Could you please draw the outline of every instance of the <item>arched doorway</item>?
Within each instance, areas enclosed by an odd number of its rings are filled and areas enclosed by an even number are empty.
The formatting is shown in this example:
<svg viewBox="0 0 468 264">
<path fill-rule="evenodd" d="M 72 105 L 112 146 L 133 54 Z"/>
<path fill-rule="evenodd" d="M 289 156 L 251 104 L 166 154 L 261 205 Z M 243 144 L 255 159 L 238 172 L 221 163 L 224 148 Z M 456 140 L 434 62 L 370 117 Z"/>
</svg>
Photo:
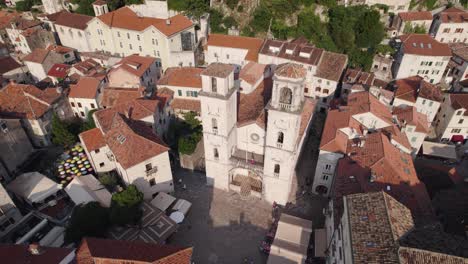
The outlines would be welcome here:
<svg viewBox="0 0 468 264">
<path fill-rule="evenodd" d="M 328 192 L 328 188 L 326 186 L 320 185 L 318 186 L 317 186 L 315 190 L 317 193 L 322 195 L 327 193 Z"/>
<path fill-rule="evenodd" d="M 280 89 L 280 97 L 279 102 L 283 104 L 291 104 L 292 102 L 292 90 L 290 88 L 284 87 Z"/>
</svg>

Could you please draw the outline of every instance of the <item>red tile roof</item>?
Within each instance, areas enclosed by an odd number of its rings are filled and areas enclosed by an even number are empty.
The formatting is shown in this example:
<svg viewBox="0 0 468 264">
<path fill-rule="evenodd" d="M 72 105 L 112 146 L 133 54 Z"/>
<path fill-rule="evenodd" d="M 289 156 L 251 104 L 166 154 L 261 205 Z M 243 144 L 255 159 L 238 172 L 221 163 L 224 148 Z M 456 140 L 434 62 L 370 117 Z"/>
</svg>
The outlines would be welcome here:
<svg viewBox="0 0 468 264">
<path fill-rule="evenodd" d="M 93 238 L 84 238 L 76 253 L 76 264 L 92 264 L 96 262 L 112 262 L 116 261 L 121 262 L 128 262 L 168 264 L 190 264 L 193 249 L 189 247 L 178 247 L 170 245 L 163 245 L 151 243 L 146 243 L 138 241 L 128 241 Z"/>
<path fill-rule="evenodd" d="M 442 43 L 434 39 L 430 35 L 424 34 L 407 34 L 399 37 L 402 43 L 404 54 L 411 54 L 425 56 L 444 56 L 451 57 L 452 55 L 451 49 L 449 48 L 448 44 Z"/>
<path fill-rule="evenodd" d="M 408 149 L 410 149 L 410 145 L 405 135 L 401 133 L 399 129 L 394 126 L 392 114 L 388 108 L 376 98 L 367 92 L 357 92 L 349 95 L 348 98 L 348 104 L 339 108 L 338 110 L 333 110 L 329 111 L 322 134 L 320 149 L 325 151 L 338 152 L 344 153 L 348 152 L 347 147 L 348 136 L 340 130 L 346 128 L 353 129 L 355 133 L 363 135 L 364 129 L 366 129 L 359 121 L 352 116 L 364 113 L 371 113 L 389 124 L 389 126 L 382 128 L 385 132 L 390 133 L 393 137 L 392 139 L 396 141 Z"/>
<path fill-rule="evenodd" d="M 346 202 L 349 221 L 349 232 L 351 244 L 352 260 L 355 263 L 398 263 L 398 239 L 410 230 L 414 225 L 410 211 L 404 206 L 387 194 L 383 192 L 373 192 L 371 193 L 355 194 L 346 196 Z"/>
<path fill-rule="evenodd" d="M 97 0 L 91 4 L 95 5 L 99 5 L 100 6 L 105 5 L 108 3 L 106 1 L 102 0 Z"/>
<path fill-rule="evenodd" d="M 10 27 L 11 22 L 21 15 L 15 11 L 11 12 L 10 12 L 6 10 L 0 10 L 0 29 L 3 29 L 7 27 Z"/>
<path fill-rule="evenodd" d="M 360 69 L 350 69 L 350 68 L 346 70 L 344 77 L 343 82 L 351 84 L 360 84 L 368 86 L 372 86 L 373 85 L 375 80 L 375 76 L 374 73 L 371 73 L 365 72 Z"/>
<path fill-rule="evenodd" d="M 398 15 L 401 19 L 403 21 L 410 21 L 427 20 L 431 20 L 432 22 L 432 13 L 428 11 L 419 11 L 415 12 L 402 12 L 398 13 Z"/>
<path fill-rule="evenodd" d="M 383 132 L 379 132 L 366 135 L 365 141 L 360 143 L 355 140 L 349 140 L 347 150 L 350 155 L 339 160 L 335 175 L 335 182 L 333 188 L 334 195 L 338 201 L 345 195 L 357 193 L 364 193 L 383 190 L 409 208 L 410 208 L 414 215 L 419 216 L 432 217 L 433 213 L 431 201 L 424 184 L 418 178 L 416 174 L 411 156 L 398 150 L 390 141 L 390 139 Z"/>
<path fill-rule="evenodd" d="M 277 40 L 266 40 L 260 51 L 260 54 L 277 57 L 294 61 L 311 65 L 318 65 L 319 62 L 324 51 L 323 49 L 319 49 L 303 40 L 299 41 L 292 41 L 292 42 Z"/>
<path fill-rule="evenodd" d="M 430 251 L 413 248 L 405 247 L 400 247 L 398 251 L 399 257 L 399 264 L 414 264 L 418 263 L 437 264 L 466 264 L 468 259 L 464 258 Z"/>
<path fill-rule="evenodd" d="M 33 50 L 33 51 L 23 58 L 23 61 L 35 62 L 36 63 L 41 63 L 45 60 L 49 53 L 49 51 L 45 49 L 37 48 Z"/>
<path fill-rule="evenodd" d="M 88 59 L 77 63 L 72 66 L 74 68 L 80 72 L 84 75 L 89 76 L 93 75 L 103 70 L 102 66 L 99 63 L 92 59 Z"/>
<path fill-rule="evenodd" d="M 136 76 L 140 77 L 144 75 L 144 74 L 151 66 L 156 60 L 156 58 L 150 57 L 145 57 L 134 54 L 123 58 L 123 59 L 116 64 L 115 64 L 113 69 L 109 72 L 109 76 L 110 75 L 115 71 L 118 69 L 122 69 Z M 154 74 L 156 73 L 152 73 L 150 74 Z"/>
<path fill-rule="evenodd" d="M 170 36 L 176 33 L 180 32 L 193 26 L 193 23 L 186 17 L 182 15 L 177 15 L 169 18 L 170 24 L 167 24 L 166 19 L 162 19 L 147 17 L 141 17 L 137 15 L 134 11 L 127 7 L 123 7 L 116 10 L 102 15 L 98 17 L 101 21 L 111 27 L 118 28 L 133 30 L 138 31 L 142 31 L 152 26 L 159 30 L 163 35 Z"/>
<path fill-rule="evenodd" d="M 58 264 L 63 263 L 64 259 L 69 255 L 73 253 L 73 249 L 69 248 L 49 247 L 40 247 L 40 254 L 34 255 L 30 253 L 28 245 L 8 244 L 0 244 L 0 258 L 2 261 L 2 263 L 17 264 L 26 264 L 24 263 L 33 264 Z"/>
<path fill-rule="evenodd" d="M 451 104 L 452 107 L 457 110 L 458 109 L 463 108 L 468 110 L 468 94 L 464 93 L 459 93 L 461 94 L 451 94 L 449 95 Z M 468 115 L 468 111 L 465 111 L 465 115 Z"/>
<path fill-rule="evenodd" d="M 1 75 L 17 68 L 21 67 L 23 66 L 16 61 L 16 60 L 9 56 L 1 58 L 0 59 L 0 75 Z"/>
<path fill-rule="evenodd" d="M 65 54 L 69 52 L 73 51 L 73 49 L 59 45 L 49 45 L 46 49 L 50 51 L 53 51 L 60 54 Z"/>
<path fill-rule="evenodd" d="M 203 68 L 189 67 L 173 67 L 167 69 L 162 77 L 158 80 L 157 84 L 160 86 L 169 85 L 167 86 L 189 87 L 198 88 L 202 89 L 202 79 L 200 74 L 204 70 Z"/>
<path fill-rule="evenodd" d="M 151 99 L 147 99 L 139 98 L 141 99 L 136 99 L 123 103 L 115 105 L 111 108 L 104 109 L 96 112 L 95 114 L 99 124 L 104 133 L 111 129 L 113 119 L 112 119 L 115 115 L 117 113 L 125 115 L 134 120 L 141 120 L 147 117 L 154 115 L 161 104 L 159 100 Z"/>
<path fill-rule="evenodd" d="M 229 76 L 235 69 L 235 66 L 231 65 L 232 64 L 218 63 L 212 63 L 200 73 L 202 74 L 200 75 L 212 76 L 220 78 L 225 78 Z"/>
<path fill-rule="evenodd" d="M 396 99 L 397 98 L 411 102 L 416 102 L 418 96 L 420 97 L 434 101 L 441 102 L 443 97 L 440 89 L 434 85 L 426 81 L 422 77 L 418 76 L 413 76 L 404 79 L 400 79 L 395 81 L 394 85 L 396 89 L 394 94 Z"/>
<path fill-rule="evenodd" d="M 239 79 L 240 79 L 252 85 L 253 85 L 259 81 L 259 80 L 264 78 L 264 75 L 266 70 L 268 66 L 264 64 L 260 64 L 255 62 L 249 62 L 248 64 L 243 67 L 242 68 L 239 74 Z"/>
<path fill-rule="evenodd" d="M 26 30 L 26 29 L 40 26 L 42 23 L 42 22 L 37 20 L 33 20 L 25 19 L 21 17 L 20 17 L 16 19 L 15 20 L 16 28 L 20 30 Z"/>
<path fill-rule="evenodd" d="M 237 123 L 238 127 L 253 123 L 257 123 L 261 128 L 266 128 L 265 107 L 271 98 L 273 83 L 272 78 L 268 78 L 263 80 L 263 81 L 255 90 L 248 94 L 239 93 L 239 100 L 237 118 Z"/>
<path fill-rule="evenodd" d="M 325 51 L 324 51 L 319 62 L 315 76 L 321 78 L 338 82 L 341 77 L 342 73 L 346 67 L 348 59 L 347 55 Z"/>
<path fill-rule="evenodd" d="M 416 127 L 416 132 L 427 133 L 429 133 L 430 129 L 429 124 L 427 121 L 427 116 L 424 114 L 417 112 L 416 107 L 410 106 L 408 107 L 395 107 L 393 110 L 393 114 L 396 115 L 401 124 L 406 123 L 408 124 Z"/>
<path fill-rule="evenodd" d="M 83 77 L 79 79 L 78 83 L 74 85 L 70 85 L 70 90 L 69 97 L 72 98 L 80 98 L 95 99 L 101 82 L 99 79 L 91 77 Z"/>
<path fill-rule="evenodd" d="M 468 20 L 468 15 L 466 11 L 453 7 L 452 7 L 443 11 L 439 14 L 440 20 L 444 23 L 466 23 Z"/>
<path fill-rule="evenodd" d="M 50 69 L 47 74 L 49 76 L 55 77 L 58 78 L 65 78 L 68 74 L 68 72 L 71 67 L 70 65 L 64 64 L 54 64 Z"/>
<path fill-rule="evenodd" d="M 104 137 L 107 144 L 123 169 L 128 169 L 149 159 L 167 152 L 169 149 L 160 138 L 155 135 L 151 127 L 148 126 L 145 122 L 128 119 L 123 114 L 116 113 L 110 117 L 110 126 L 108 131 L 106 131 Z M 103 110 L 96 112 L 96 116 L 100 112 L 106 110 Z"/>
<path fill-rule="evenodd" d="M 100 129 L 98 128 L 93 128 L 95 129 L 88 130 L 79 134 L 81 141 L 85 146 L 88 151 L 93 151 L 101 148 L 105 146 L 106 144 L 102 133 Z"/>
<path fill-rule="evenodd" d="M 307 73 L 305 68 L 302 65 L 294 63 L 285 63 L 278 65 L 275 71 L 275 76 L 278 76 L 290 78 L 294 78 L 298 79 L 301 78 L 305 78 Z"/>
<path fill-rule="evenodd" d="M 48 88 L 44 90 L 41 90 L 34 86 L 21 84 L 10 84 L 1 90 L 0 91 L 0 115 L 31 119 L 37 119 L 43 116 L 51 108 L 51 104 L 58 100 L 61 95 L 57 93 L 55 88 Z"/>
<path fill-rule="evenodd" d="M 176 98 L 171 101 L 171 106 L 173 109 L 177 109 L 181 110 L 197 112 L 200 113 L 201 111 L 201 104 L 199 100 L 184 99 Z"/>
<path fill-rule="evenodd" d="M 263 39 L 249 37 L 237 36 L 233 36 L 221 34 L 210 34 L 208 37 L 207 46 L 225 47 L 230 48 L 249 50 L 246 55 L 245 60 L 254 62 L 258 61 L 258 55 L 264 41 Z"/>
<path fill-rule="evenodd" d="M 87 28 L 87 24 L 91 19 L 92 21 L 93 17 L 76 13 L 62 12 L 60 12 L 57 17 L 54 24 L 67 27 L 72 28 L 83 30 Z"/>
<path fill-rule="evenodd" d="M 116 105 L 126 103 L 135 99 L 140 98 L 143 96 L 143 92 L 145 89 L 144 87 L 140 87 L 139 89 L 134 88 L 134 89 L 125 88 L 111 87 L 106 87 L 103 92 L 101 104 L 104 108 L 110 108 Z"/>
</svg>

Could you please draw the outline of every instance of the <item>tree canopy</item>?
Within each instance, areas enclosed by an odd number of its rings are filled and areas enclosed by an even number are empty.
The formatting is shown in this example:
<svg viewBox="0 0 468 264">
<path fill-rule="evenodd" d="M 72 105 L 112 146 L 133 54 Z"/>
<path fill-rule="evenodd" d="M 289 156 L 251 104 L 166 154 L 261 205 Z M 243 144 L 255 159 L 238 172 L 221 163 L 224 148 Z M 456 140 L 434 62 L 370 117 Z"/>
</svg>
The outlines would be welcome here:
<svg viewBox="0 0 468 264">
<path fill-rule="evenodd" d="M 70 242 L 75 242 L 80 241 L 83 237 L 87 236 L 96 237 L 104 237 L 107 231 L 108 225 L 109 227 L 108 209 L 103 207 L 97 202 L 89 202 L 89 203 L 75 207 L 70 220 L 69 225 L 66 229 L 65 237 L 65 241 Z"/>
<path fill-rule="evenodd" d="M 75 142 L 76 144 L 77 139 L 76 135 L 70 132 L 69 128 L 69 124 L 65 123 L 64 121 L 60 120 L 56 114 L 54 114 L 52 118 L 52 142 L 56 145 L 60 145 L 65 147 L 72 146 Z"/>
<path fill-rule="evenodd" d="M 137 223 L 141 217 L 142 213 L 140 207 L 144 197 L 143 193 L 139 191 L 135 185 L 129 185 L 123 192 L 116 193 L 112 196 L 110 212 L 110 220 L 112 224 L 120 225 L 133 224 Z"/>
</svg>

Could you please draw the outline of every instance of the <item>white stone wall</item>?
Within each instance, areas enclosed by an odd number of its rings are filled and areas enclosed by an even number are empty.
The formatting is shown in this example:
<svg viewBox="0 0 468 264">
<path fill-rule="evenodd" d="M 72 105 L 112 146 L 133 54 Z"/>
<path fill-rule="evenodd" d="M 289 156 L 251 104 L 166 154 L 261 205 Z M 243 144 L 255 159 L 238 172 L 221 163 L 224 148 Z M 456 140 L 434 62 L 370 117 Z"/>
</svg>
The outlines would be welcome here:
<svg viewBox="0 0 468 264">
<path fill-rule="evenodd" d="M 62 5 L 62 1 L 60 0 L 42 0 L 43 6 L 46 14 L 52 14 L 60 11 L 64 9 Z"/>
<path fill-rule="evenodd" d="M 415 103 L 397 98 L 394 99 L 393 104 L 394 107 L 403 106 L 414 106 L 418 112 L 422 113 L 426 115 L 429 123 L 432 123 L 438 111 L 441 104 L 439 102 L 427 99 L 420 97 L 418 97 Z"/>
<path fill-rule="evenodd" d="M 468 23 L 442 23 L 439 19 L 435 19 L 432 27 L 431 32 L 434 37 L 437 41 L 445 43 L 458 42 L 462 42 L 467 43 L 468 33 Z"/>
<path fill-rule="evenodd" d="M 181 51 L 181 33 L 186 32 L 191 32 L 193 37 L 193 42 L 195 45 L 195 30 L 193 26 L 181 32 L 179 32 L 169 37 L 164 35 L 152 26 L 142 31 L 137 31 L 119 28 L 110 28 L 96 17 L 88 23 L 89 40 L 90 46 L 92 51 L 104 51 L 124 57 L 129 55 L 136 54 L 143 56 L 150 56 L 160 58 L 162 67 L 164 69 L 177 66 L 181 63 L 185 66 L 195 65 L 194 51 Z"/>
<path fill-rule="evenodd" d="M 416 130 L 416 126 L 409 125 L 405 125 L 407 126 L 402 130 L 406 135 L 409 143 L 410 143 L 412 150 L 411 149 L 411 154 L 413 157 L 417 155 L 427 134 L 426 133 L 418 132 Z"/>
<path fill-rule="evenodd" d="M 401 79 L 417 75 L 424 77 L 426 81 L 434 84 L 438 83 L 442 80 L 443 74 L 450 59 L 450 57 L 438 56 L 425 56 L 409 54 L 403 54 L 403 56 L 398 56 L 396 63 L 397 67 L 394 73 L 396 79 Z"/>
<path fill-rule="evenodd" d="M 365 127 L 369 129 L 380 129 L 391 125 L 390 123 L 386 122 L 371 112 L 368 112 L 364 113 L 353 115 L 354 120 L 355 119 Z"/>
<path fill-rule="evenodd" d="M 436 120 L 436 131 L 437 135 L 440 140 L 451 140 L 453 135 L 464 135 L 466 139 L 468 132 L 468 118 L 463 114 L 468 110 L 462 108 L 457 110 L 453 109 L 450 104 L 448 95 L 446 95 L 445 102 L 441 105 L 441 110 L 438 114 Z M 463 120 L 461 125 L 459 124 L 460 120 Z"/>
<path fill-rule="evenodd" d="M 87 29 L 83 30 L 68 27 L 60 25 L 55 25 L 56 31 L 62 45 L 68 47 L 75 49 L 80 52 L 88 52 L 92 51 L 90 46 L 89 39 L 89 32 Z"/>
<path fill-rule="evenodd" d="M 195 100 L 199 101 L 198 94 L 201 90 L 201 88 L 191 87 L 183 87 L 167 85 L 163 85 L 160 87 L 165 87 L 173 91 L 174 93 L 174 98 L 186 99 Z M 197 95 L 196 97 L 192 96 L 195 92 Z"/>
<path fill-rule="evenodd" d="M 97 173 L 108 172 L 113 170 L 116 169 L 116 165 L 115 160 L 112 153 L 107 145 L 106 145 L 102 147 L 96 153 L 96 150 L 88 150 L 81 139 L 82 145 L 83 145 L 87 155 L 90 159 L 90 161 L 94 169 Z M 111 159 L 108 158 L 110 157 Z"/>
<path fill-rule="evenodd" d="M 229 64 L 234 64 L 242 67 L 248 63 L 245 58 L 249 50 L 243 49 L 225 47 L 213 46 L 208 46 L 207 52 L 205 54 L 205 63 L 209 64 L 217 62 Z"/>
<path fill-rule="evenodd" d="M 34 81 L 34 82 L 38 82 L 42 80 L 47 77 L 47 72 L 42 64 L 28 61 L 26 61 L 24 62 L 28 69 Z"/>
<path fill-rule="evenodd" d="M 98 104 L 96 99 L 94 97 L 93 99 L 87 98 L 75 98 L 69 97 L 69 102 L 74 115 L 82 119 L 86 119 L 89 111 L 96 109 L 98 109 Z"/>
<path fill-rule="evenodd" d="M 164 152 L 157 156 L 151 158 L 127 169 L 123 169 L 121 165 L 117 162 L 117 171 L 119 171 L 121 176 L 123 180 L 126 184 L 132 184 L 136 185 L 139 190 L 144 193 L 144 198 L 149 199 L 153 198 L 152 195 L 158 192 L 164 192 L 169 193 L 174 191 L 172 172 L 171 170 L 169 156 L 168 152 Z M 157 172 L 153 174 L 147 176 L 146 169 L 146 165 L 151 163 L 152 167 L 157 167 Z M 150 186 L 150 180 L 154 178 L 156 183 L 154 186 Z"/>
<path fill-rule="evenodd" d="M 320 150 L 314 177 L 312 191 L 317 194 L 319 194 L 316 190 L 318 186 L 324 186 L 327 188 L 327 192 L 323 195 L 329 196 L 332 185 L 335 172 L 337 164 L 339 159 L 343 157 L 343 154 L 330 152 L 322 150 Z"/>
<path fill-rule="evenodd" d="M 264 155 L 265 148 L 265 130 L 259 126 L 255 123 L 251 123 L 246 125 L 237 127 L 237 148 L 246 151 L 250 153 L 256 153 L 254 154 Z M 258 136 L 258 140 L 254 139 Z"/>
</svg>

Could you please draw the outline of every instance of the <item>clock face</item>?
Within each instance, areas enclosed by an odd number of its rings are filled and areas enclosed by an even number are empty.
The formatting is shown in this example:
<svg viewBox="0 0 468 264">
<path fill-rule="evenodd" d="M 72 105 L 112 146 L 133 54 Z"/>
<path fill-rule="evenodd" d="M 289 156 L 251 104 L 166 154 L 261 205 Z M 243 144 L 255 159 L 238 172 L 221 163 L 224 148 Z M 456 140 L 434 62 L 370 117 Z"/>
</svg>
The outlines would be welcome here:
<svg viewBox="0 0 468 264">
<path fill-rule="evenodd" d="M 250 136 L 251 140 L 255 142 L 257 142 L 260 138 L 260 136 L 258 134 L 254 133 L 253 132 Z"/>
<path fill-rule="evenodd" d="M 274 123 L 276 126 L 277 127 L 283 129 L 287 129 L 288 125 L 287 126 L 287 122 L 282 119 L 278 119 L 274 121 Z"/>
</svg>

